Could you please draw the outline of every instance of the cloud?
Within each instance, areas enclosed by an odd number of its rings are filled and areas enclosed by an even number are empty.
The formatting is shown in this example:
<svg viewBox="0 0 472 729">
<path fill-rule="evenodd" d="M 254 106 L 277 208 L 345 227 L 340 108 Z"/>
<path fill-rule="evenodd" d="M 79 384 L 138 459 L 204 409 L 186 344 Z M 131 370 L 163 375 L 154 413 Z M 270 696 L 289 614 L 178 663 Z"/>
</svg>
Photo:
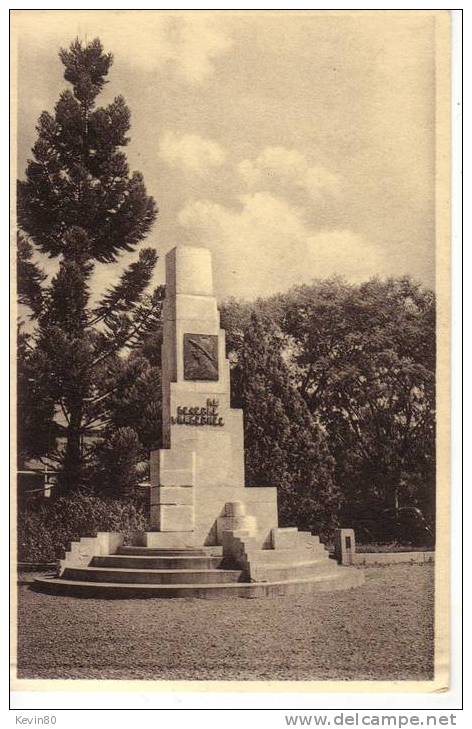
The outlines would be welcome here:
<svg viewBox="0 0 472 729">
<path fill-rule="evenodd" d="M 220 167 L 224 162 L 226 158 L 226 152 L 218 143 L 195 134 L 185 134 L 179 135 L 168 130 L 161 138 L 159 144 L 159 152 L 161 157 L 169 166 L 178 167 L 185 171 L 189 171 L 201 175 L 206 174 L 210 168 Z"/>
<path fill-rule="evenodd" d="M 341 188 L 341 178 L 321 165 L 310 165 L 305 155 L 295 149 L 290 149 L 280 146 L 266 147 L 254 160 L 246 159 L 239 163 L 238 168 L 239 174 L 250 189 L 278 190 L 287 188 L 287 186 L 300 189 L 307 193 L 312 200 L 319 201 L 328 196 L 337 196 Z"/>
<path fill-rule="evenodd" d="M 266 191 L 241 196 L 239 209 L 227 207 L 207 200 L 196 200 L 184 206 L 178 217 L 179 223 L 187 232 L 187 242 L 209 246 L 214 252 L 219 276 L 217 281 L 220 295 L 231 295 L 249 298 L 285 290 L 293 285 L 336 274 L 345 276 L 351 281 L 361 281 L 382 271 L 382 257 L 374 246 L 351 230 L 315 230 L 306 223 L 304 209 Z"/>
<path fill-rule="evenodd" d="M 118 64 L 129 62 L 134 68 L 150 72 L 169 70 L 174 72 L 177 78 L 189 84 L 201 84 L 211 76 L 216 60 L 232 48 L 232 40 L 223 29 L 218 17 L 200 13 L 170 13 L 154 11 L 77 11 L 27 11 L 16 14 L 14 21 L 18 31 L 19 43 L 38 49 L 66 46 L 76 37 L 84 41 L 99 37 L 107 50 L 112 51 Z"/>
<path fill-rule="evenodd" d="M 213 71 L 213 62 L 219 56 L 227 52 L 232 46 L 232 41 L 221 29 L 216 18 L 206 15 L 194 16 L 183 16 L 174 49 L 173 58 L 179 74 L 187 81 L 193 83 L 202 83 Z"/>
</svg>

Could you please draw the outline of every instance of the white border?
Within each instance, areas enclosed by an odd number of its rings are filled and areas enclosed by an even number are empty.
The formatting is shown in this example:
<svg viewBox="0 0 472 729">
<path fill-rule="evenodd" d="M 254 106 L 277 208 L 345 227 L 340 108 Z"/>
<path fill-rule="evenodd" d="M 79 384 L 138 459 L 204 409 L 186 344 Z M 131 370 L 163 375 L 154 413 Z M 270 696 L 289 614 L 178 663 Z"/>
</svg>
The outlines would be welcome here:
<svg viewBox="0 0 472 729">
<path fill-rule="evenodd" d="M 220 709 L 216 711 L 195 712 L 160 711 L 158 718 L 145 712 L 139 714 L 140 721 L 180 727 L 189 724 L 221 725 L 222 720 L 229 727 L 239 725 L 241 721 L 250 726 L 286 726 L 282 716 L 289 711 L 315 713 L 336 707 L 336 711 L 363 709 L 389 711 L 400 710 L 457 711 L 460 705 L 460 680 L 458 658 L 461 649 L 458 611 L 455 604 L 461 585 L 460 563 L 461 551 L 459 544 L 461 503 L 460 492 L 460 466 L 461 444 L 460 415 L 461 407 L 460 362 L 461 285 L 461 225 L 458 192 L 460 188 L 460 170 L 461 124 L 460 117 L 455 111 L 453 118 L 454 201 L 453 214 L 453 435 L 452 455 L 453 461 L 452 515 L 452 592 L 454 596 L 452 616 L 452 682 L 450 691 L 440 694 L 300 694 L 182 693 L 178 692 L 153 694 L 147 693 L 128 694 L 108 693 L 17 693 L 12 696 L 12 704 L 17 710 L 8 715 L 8 721 L 14 723 L 18 710 L 33 709 L 53 709 L 58 716 L 58 726 L 74 727 L 91 721 L 93 726 L 106 720 L 123 727 L 132 717 L 127 711 L 91 714 L 75 713 L 72 709 L 131 709 Z M 461 101 L 461 57 L 460 38 L 461 18 L 460 11 L 451 9 L 453 18 L 453 109 L 457 110 Z M 7 342 L 8 320 L 8 301 L 6 279 L 8 268 L 5 243 L 1 250 L 3 283 L 0 289 L 0 320 L 4 331 L 2 342 Z M 2 78 L 8 66 L 8 29 L 5 21 L 1 26 Z M 8 509 L 2 509 L 2 527 L 0 531 L 0 547 L 3 560 L 8 552 L 6 520 Z M 4 417 L 1 422 L 0 438 L 6 462 L 8 453 L 6 422 Z M 444 3 L 419 3 L 414 4 L 415 9 L 444 9 Z M 368 3 L 363 9 L 406 9 L 401 4 L 397 6 Z M 3 222 L 7 223 L 9 215 L 5 191 L 0 202 Z M 100 8 L 130 8 L 128 3 L 99 3 Z M 264 709 L 260 712 L 229 713 L 221 710 L 250 709 Z M 52 9 L 64 9 L 64 3 L 50 2 L 42 5 Z M 91 3 L 76 3 L 73 9 L 89 9 Z M 2 359 L 3 372 L 8 370 L 6 352 Z M 7 169 L 8 159 L 8 153 L 2 158 L 3 170 Z M 41 8 L 40 3 L 29 2 L 28 9 Z M 358 9 L 353 4 L 345 3 L 341 9 Z M 339 9 L 330 3 L 322 3 L 322 8 Z M 151 3 L 142 2 L 139 7 L 153 9 Z M 8 625 L 5 618 L 2 622 L 2 632 L 7 632 Z M 296 3 L 297 8 L 310 9 L 308 4 Z M 2 688 L 5 662 L 2 655 Z M 4 491 L 6 500 L 8 491 L 5 476 Z M 11 8 L 22 9 L 18 3 L 12 3 Z M 209 3 L 208 8 L 225 9 Z M 6 403 L 4 396 L 5 386 L 2 390 L 2 403 Z M 4 113 L 1 124 L 8 124 Z M 3 650 L 7 644 L 1 640 Z M 252 9 L 242 6 L 236 9 Z M 5 88 L 3 98 L 8 94 Z"/>
</svg>

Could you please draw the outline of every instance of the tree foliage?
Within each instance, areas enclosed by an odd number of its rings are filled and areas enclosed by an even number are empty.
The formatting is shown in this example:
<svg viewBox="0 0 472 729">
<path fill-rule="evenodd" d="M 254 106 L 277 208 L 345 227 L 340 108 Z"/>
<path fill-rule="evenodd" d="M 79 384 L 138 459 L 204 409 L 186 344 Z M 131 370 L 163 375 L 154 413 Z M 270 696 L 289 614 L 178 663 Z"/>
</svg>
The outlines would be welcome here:
<svg viewBox="0 0 472 729">
<path fill-rule="evenodd" d="M 292 382 L 288 367 L 282 356 L 284 345 L 283 338 L 270 321 L 254 312 L 243 335 L 232 377 L 232 396 L 233 404 L 244 409 L 246 456 L 246 482 L 256 486 L 278 486 L 281 524 L 293 524 L 323 533 L 336 523 L 339 506 L 339 494 L 333 479 L 334 462 L 329 452 L 325 435 Z"/>
<path fill-rule="evenodd" d="M 31 346 L 31 335 L 27 334 L 20 325 L 18 332 L 17 401 L 17 464 L 19 468 L 23 469 L 28 458 L 37 458 L 55 449 L 56 445 L 57 430 L 54 421 L 54 401 L 48 386 L 47 363 L 42 352 Z"/>
<path fill-rule="evenodd" d="M 29 307 L 33 315 L 38 316 L 41 310 L 42 304 L 43 291 L 42 286 L 47 277 L 38 264 L 33 259 L 33 247 L 20 232 L 17 236 L 17 291 L 19 304 Z"/>
<path fill-rule="evenodd" d="M 367 539 L 394 539 L 432 541 L 434 530 L 435 477 L 435 303 L 433 294 L 408 278 L 383 281 L 375 279 L 359 285 L 350 285 L 338 279 L 317 282 L 255 304 L 227 303 L 223 310 L 223 326 L 229 328 L 228 339 L 231 360 L 253 374 L 263 378 L 260 397 L 246 399 L 245 419 L 250 423 L 262 406 L 264 388 L 269 392 L 273 374 L 269 365 L 260 355 L 258 341 L 252 343 L 256 355 L 252 363 L 250 351 L 241 359 L 245 346 L 244 330 L 250 326 L 251 311 L 263 312 L 279 340 L 275 348 L 281 353 L 290 383 L 325 436 L 330 455 L 335 462 L 334 481 L 340 496 L 340 523 L 357 528 L 360 537 Z M 249 426 L 246 430 L 249 463 L 259 453 L 261 432 L 268 432 L 267 425 L 259 433 Z M 270 462 L 270 435 L 264 460 Z M 296 434 L 292 442 L 299 443 L 302 434 Z M 282 411 L 290 413 L 283 404 Z M 276 459 L 277 447 L 272 454 Z"/>
<path fill-rule="evenodd" d="M 317 413 L 326 427 L 337 466 L 338 481 L 347 485 L 348 498 L 345 503 L 346 518 L 357 518 L 367 533 L 373 533 L 380 522 L 399 520 L 399 508 L 419 509 L 424 519 L 425 532 L 430 531 L 434 514 L 435 352 L 435 312 L 432 294 L 406 278 L 384 282 L 373 280 L 359 286 L 349 286 L 330 281 L 314 289 L 301 288 L 288 308 L 285 325 L 295 344 L 294 363 L 301 393 L 312 413 Z"/>
<path fill-rule="evenodd" d="M 96 39 L 84 46 L 78 39 L 72 43 L 69 50 L 61 49 L 59 56 L 65 68 L 64 78 L 72 84 L 72 91 L 65 89 L 56 105 L 54 116 L 45 111 L 41 114 L 37 127 L 38 138 L 33 147 L 34 159 L 28 161 L 25 180 L 18 183 L 18 218 L 21 229 L 29 236 L 40 251 L 54 257 L 63 255 L 64 238 L 71 226 L 79 226 L 85 233 L 88 240 L 90 258 L 104 262 L 114 261 L 120 251 L 132 251 L 147 235 L 157 214 L 153 198 L 148 196 L 140 173 L 134 172 L 130 175 L 126 157 L 121 150 L 129 142 L 130 113 L 122 96 L 118 96 L 106 107 L 95 108 L 95 99 L 107 82 L 106 77 L 113 61 L 112 54 L 104 54 L 100 40 Z"/>
<path fill-rule="evenodd" d="M 140 444 L 136 431 L 130 427 L 120 427 L 111 430 L 108 436 L 100 444 L 97 450 L 99 468 L 97 474 L 100 479 L 100 491 L 106 495 L 126 499 L 133 498 L 137 484 L 136 464 L 138 459 Z"/>
</svg>

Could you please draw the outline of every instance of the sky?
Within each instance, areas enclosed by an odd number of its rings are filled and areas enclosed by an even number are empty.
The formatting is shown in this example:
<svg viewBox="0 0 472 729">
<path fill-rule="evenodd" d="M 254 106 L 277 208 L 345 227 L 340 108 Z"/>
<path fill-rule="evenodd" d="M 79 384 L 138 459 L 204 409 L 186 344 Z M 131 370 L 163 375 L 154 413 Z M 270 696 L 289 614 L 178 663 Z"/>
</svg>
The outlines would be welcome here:
<svg viewBox="0 0 472 729">
<path fill-rule="evenodd" d="M 71 11 L 15 11 L 18 70 L 18 176 L 22 177 L 36 137 L 35 125 L 42 110 L 52 111 L 61 91 L 68 87 L 57 52 L 76 38 L 89 41 L 98 36 L 114 57 L 108 85 L 98 100 L 102 106 L 121 93 L 131 110 L 131 141 L 126 150 L 131 168 L 143 172 L 147 190 L 157 201 L 160 215 L 145 243 L 158 249 L 156 283 L 164 280 L 164 254 L 177 244 L 206 246 L 213 252 L 215 289 L 218 298 L 266 296 L 315 279 L 338 274 L 355 283 L 373 277 L 409 274 L 430 287 L 434 287 L 435 17 L 429 12 L 235 12 Z M 125 254 L 114 266 L 97 265 L 93 290 L 103 289 L 137 253 Z"/>
</svg>

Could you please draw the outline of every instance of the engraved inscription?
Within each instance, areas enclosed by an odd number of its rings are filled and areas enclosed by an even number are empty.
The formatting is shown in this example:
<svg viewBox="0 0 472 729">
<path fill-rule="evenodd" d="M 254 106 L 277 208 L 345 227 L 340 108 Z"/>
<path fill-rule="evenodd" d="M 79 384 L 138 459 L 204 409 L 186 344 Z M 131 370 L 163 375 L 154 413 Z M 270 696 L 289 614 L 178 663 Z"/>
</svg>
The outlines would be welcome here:
<svg viewBox="0 0 472 729">
<path fill-rule="evenodd" d="M 210 426 L 224 426 L 224 419 L 218 413 L 219 401 L 215 399 L 207 399 L 206 407 L 196 407 L 178 406 L 176 416 L 171 416 L 171 424 L 176 425 L 194 425 L 199 426 L 203 425 Z"/>
<path fill-rule="evenodd" d="M 187 334 L 187 332 L 184 336 L 183 360 L 184 358 L 184 380 L 218 381 L 218 335 Z"/>
</svg>

